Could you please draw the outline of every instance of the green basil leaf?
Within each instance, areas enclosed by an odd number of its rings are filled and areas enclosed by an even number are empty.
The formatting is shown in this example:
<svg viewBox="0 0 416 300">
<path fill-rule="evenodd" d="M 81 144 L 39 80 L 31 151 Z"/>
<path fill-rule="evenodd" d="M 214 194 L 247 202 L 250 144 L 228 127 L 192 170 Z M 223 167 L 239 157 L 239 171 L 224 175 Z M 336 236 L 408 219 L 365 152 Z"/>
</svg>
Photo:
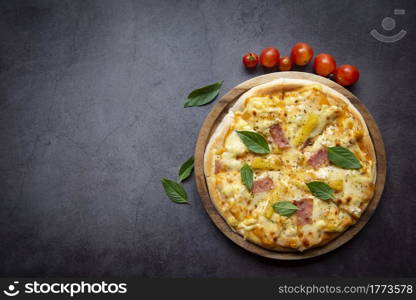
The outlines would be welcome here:
<svg viewBox="0 0 416 300">
<path fill-rule="evenodd" d="M 291 202 L 289 201 L 281 201 L 276 203 L 272 206 L 274 210 L 274 211 L 280 215 L 289 217 L 297 211 L 298 211 L 298 207 Z"/>
<path fill-rule="evenodd" d="M 251 168 L 246 162 L 240 170 L 240 173 L 243 184 L 244 184 L 250 192 L 252 190 L 253 182 L 253 172 Z"/>
<path fill-rule="evenodd" d="M 255 132 L 247 131 L 237 131 L 237 133 L 242 141 L 246 145 L 249 150 L 255 153 L 262 154 L 270 153 L 269 145 L 268 144 L 264 137 L 260 135 Z"/>
<path fill-rule="evenodd" d="M 184 107 L 202 106 L 211 102 L 216 98 L 222 85 L 223 81 L 222 81 L 209 85 L 205 86 L 201 88 L 194 90 L 188 95 L 187 100 L 184 105 Z"/>
<path fill-rule="evenodd" d="M 182 164 L 179 170 L 179 182 L 181 182 L 189 177 L 194 167 L 194 156 L 191 156 L 187 161 Z"/>
<path fill-rule="evenodd" d="M 317 181 L 313 181 L 313 182 L 306 183 L 306 184 L 313 195 L 318 198 L 324 200 L 334 199 L 333 191 L 326 183 Z"/>
<path fill-rule="evenodd" d="M 166 194 L 169 198 L 172 201 L 176 203 L 183 204 L 188 203 L 187 198 L 187 194 L 182 185 L 178 184 L 178 183 L 165 178 L 161 179 L 161 181 L 164 188 Z"/>
<path fill-rule="evenodd" d="M 329 147 L 328 150 L 328 158 L 330 162 L 339 167 L 349 169 L 358 169 L 362 167 L 361 163 L 359 161 L 352 152 L 348 149 L 343 147 L 337 146 L 335 147 Z"/>
</svg>

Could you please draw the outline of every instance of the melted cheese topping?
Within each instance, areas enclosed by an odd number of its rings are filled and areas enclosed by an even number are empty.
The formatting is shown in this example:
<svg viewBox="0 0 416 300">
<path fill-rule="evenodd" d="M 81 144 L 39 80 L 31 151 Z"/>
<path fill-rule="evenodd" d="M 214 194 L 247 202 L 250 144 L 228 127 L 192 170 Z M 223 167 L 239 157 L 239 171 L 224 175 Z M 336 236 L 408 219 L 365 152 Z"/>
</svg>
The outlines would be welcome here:
<svg viewBox="0 0 416 300">
<path fill-rule="evenodd" d="M 243 110 L 234 112 L 233 122 L 221 148 L 216 150 L 216 159 L 221 163 L 221 171 L 214 175 L 216 188 L 220 196 L 220 203 L 216 203 L 221 213 L 232 227 L 246 238 L 262 246 L 273 249 L 284 247 L 302 250 L 328 242 L 330 236 L 343 231 L 360 217 L 373 195 L 374 166 L 367 148 L 362 143 L 364 129 L 362 124 L 347 106 L 328 99 L 319 85 L 313 85 L 299 89 L 268 96 L 247 98 Z M 360 161 L 363 167 L 356 170 L 343 169 L 331 164 L 325 164 L 315 169 L 306 162 L 321 148 L 334 146 L 342 146 L 351 150 Z M 313 199 L 313 207 L 310 224 L 300 224 L 297 213 L 289 217 L 282 216 L 273 211 L 272 204 L 281 201 L 299 201 L 305 198 Z M 273 180 L 273 190 L 253 194 L 243 185 L 240 175 L 240 169 L 244 163 L 250 164 L 254 171 L 254 181 L 268 177 Z M 268 142 L 272 153 L 265 155 L 260 155 L 250 152 L 238 136 L 236 130 L 254 131 L 264 136 Z M 313 196 L 305 184 L 311 181 L 323 181 L 334 189 L 336 199 L 332 201 L 323 201 Z M 288 149 L 281 149 L 275 144 L 268 129 L 276 123 L 280 125 L 285 136 L 291 145 Z"/>
</svg>

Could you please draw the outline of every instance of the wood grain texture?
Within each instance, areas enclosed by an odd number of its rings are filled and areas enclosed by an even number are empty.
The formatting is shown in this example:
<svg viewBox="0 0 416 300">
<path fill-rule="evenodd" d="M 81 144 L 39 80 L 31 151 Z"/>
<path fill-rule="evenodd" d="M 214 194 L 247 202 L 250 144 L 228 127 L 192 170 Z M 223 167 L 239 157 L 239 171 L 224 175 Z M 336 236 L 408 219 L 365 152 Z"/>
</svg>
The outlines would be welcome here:
<svg viewBox="0 0 416 300">
<path fill-rule="evenodd" d="M 278 72 L 259 76 L 244 82 L 238 85 L 225 94 L 216 104 L 206 118 L 200 130 L 195 149 L 195 175 L 197 188 L 204 206 L 209 216 L 216 226 L 230 239 L 238 245 L 251 252 L 268 258 L 284 260 L 296 260 L 309 258 L 321 255 L 329 252 L 339 247 L 348 241 L 360 231 L 368 221 L 377 207 L 384 187 L 386 176 L 386 155 L 383 141 L 378 127 L 375 121 L 363 103 L 354 95 L 349 91 L 336 83 L 323 77 L 308 73 L 300 72 Z M 216 209 L 210 198 L 204 174 L 204 153 L 208 142 L 212 134 L 228 110 L 243 93 L 252 88 L 279 78 L 305 79 L 315 81 L 328 86 L 346 96 L 362 115 L 367 125 L 375 149 L 377 164 L 377 168 L 376 183 L 374 195 L 366 210 L 356 224 L 352 226 L 338 237 L 327 244 L 320 247 L 310 249 L 303 252 L 278 252 L 267 249 L 245 240 L 242 236 L 232 230 Z"/>
</svg>

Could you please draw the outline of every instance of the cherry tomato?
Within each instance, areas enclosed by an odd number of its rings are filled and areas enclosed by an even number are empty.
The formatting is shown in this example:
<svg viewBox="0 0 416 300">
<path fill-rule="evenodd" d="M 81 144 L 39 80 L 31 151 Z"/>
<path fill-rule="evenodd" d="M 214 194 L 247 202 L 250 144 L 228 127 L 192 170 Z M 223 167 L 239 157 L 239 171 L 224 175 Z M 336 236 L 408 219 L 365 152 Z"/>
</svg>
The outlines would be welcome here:
<svg viewBox="0 0 416 300">
<path fill-rule="evenodd" d="M 298 43 L 293 46 L 293 47 L 291 51 L 291 58 L 294 63 L 299 66 L 304 66 L 308 64 L 311 60 L 314 54 L 312 47 L 309 44 L 305 43 Z"/>
<path fill-rule="evenodd" d="M 251 52 L 247 53 L 243 56 L 242 61 L 245 66 L 245 67 L 249 68 L 253 68 L 257 66 L 258 62 L 258 56 L 254 53 Z"/>
<path fill-rule="evenodd" d="M 355 66 L 346 64 L 340 66 L 336 69 L 334 73 L 334 77 L 335 81 L 343 86 L 349 86 L 353 84 L 358 81 L 359 77 L 359 71 Z"/>
<path fill-rule="evenodd" d="M 317 74 L 325 77 L 332 73 L 336 68 L 336 62 L 334 58 L 331 55 L 322 53 L 318 55 L 317 55 L 314 60 L 314 69 Z"/>
<path fill-rule="evenodd" d="M 280 55 L 279 50 L 276 48 L 271 47 L 263 49 L 260 55 L 260 62 L 264 67 L 271 68 L 277 65 L 279 61 Z"/>
<path fill-rule="evenodd" d="M 280 57 L 279 62 L 279 67 L 280 71 L 287 71 L 291 70 L 292 66 L 292 61 L 290 57 L 288 56 L 282 56 L 284 57 Z"/>
</svg>

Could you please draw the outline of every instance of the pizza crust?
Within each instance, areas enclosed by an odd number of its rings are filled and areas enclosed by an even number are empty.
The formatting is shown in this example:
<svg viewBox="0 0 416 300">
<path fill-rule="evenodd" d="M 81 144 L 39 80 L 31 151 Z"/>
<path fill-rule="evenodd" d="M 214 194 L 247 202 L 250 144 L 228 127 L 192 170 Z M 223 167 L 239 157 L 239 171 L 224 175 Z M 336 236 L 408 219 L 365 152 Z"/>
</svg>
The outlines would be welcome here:
<svg viewBox="0 0 416 300">
<path fill-rule="evenodd" d="M 373 163 L 373 185 L 376 180 L 376 157 L 374 147 L 366 124 L 363 117 L 346 96 L 327 86 L 315 81 L 299 79 L 280 78 L 252 88 L 243 94 L 233 105 L 220 123 L 215 129 L 206 147 L 204 155 L 204 171 L 211 200 L 218 211 L 233 231 L 242 234 L 235 230 L 219 204 L 223 201 L 222 197 L 216 187 L 215 176 L 215 151 L 223 146 L 225 139 L 233 123 L 235 112 L 244 110 L 246 104 L 246 100 L 253 96 L 265 96 L 281 92 L 285 92 L 312 85 L 320 85 L 323 91 L 327 96 L 330 103 L 345 104 L 350 112 L 358 119 L 364 129 L 363 144 L 365 145 Z M 324 232 L 321 242 L 307 249 L 311 249 L 324 245 L 333 240 L 346 231 L 350 226 L 347 226 L 342 232 Z M 288 247 L 278 246 L 268 247 L 251 239 L 251 241 L 265 248 L 276 251 L 287 252 L 297 252 L 298 250 Z"/>
</svg>

